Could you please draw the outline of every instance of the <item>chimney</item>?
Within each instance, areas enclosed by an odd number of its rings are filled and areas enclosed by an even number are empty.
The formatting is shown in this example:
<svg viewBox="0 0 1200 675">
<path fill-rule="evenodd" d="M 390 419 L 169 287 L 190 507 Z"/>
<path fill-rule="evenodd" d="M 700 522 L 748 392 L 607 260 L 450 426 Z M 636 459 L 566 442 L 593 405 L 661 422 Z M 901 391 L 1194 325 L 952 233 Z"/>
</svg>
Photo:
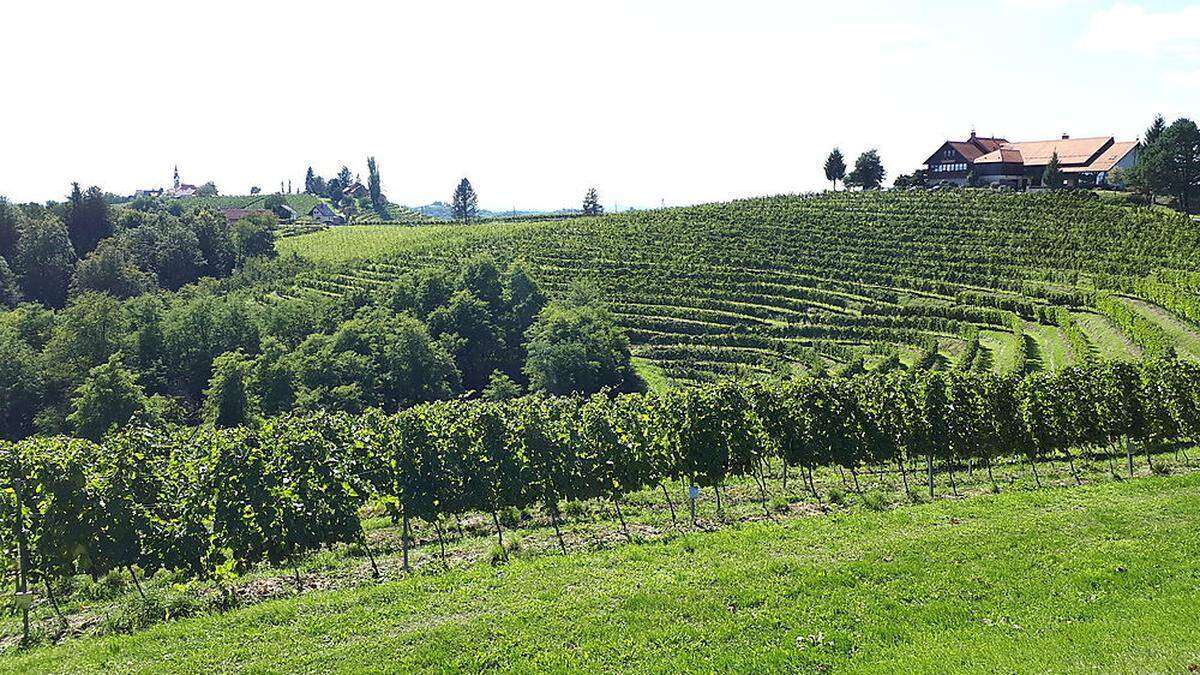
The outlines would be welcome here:
<svg viewBox="0 0 1200 675">
<path fill-rule="evenodd" d="M 1063 133 L 1061 137 L 1063 141 L 1064 140 L 1069 140 L 1070 137 L 1069 134 L 1065 133 Z"/>
</svg>

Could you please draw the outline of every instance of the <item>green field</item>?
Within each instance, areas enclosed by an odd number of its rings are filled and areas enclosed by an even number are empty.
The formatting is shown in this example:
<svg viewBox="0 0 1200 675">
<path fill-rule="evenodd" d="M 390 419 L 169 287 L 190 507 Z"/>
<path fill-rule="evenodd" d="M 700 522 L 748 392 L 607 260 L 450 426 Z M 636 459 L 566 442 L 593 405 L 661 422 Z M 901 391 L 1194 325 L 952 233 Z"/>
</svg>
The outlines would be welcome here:
<svg viewBox="0 0 1200 675">
<path fill-rule="evenodd" d="M 537 556 L 497 568 L 484 565 L 349 590 L 309 594 L 160 626 L 137 634 L 82 641 L 5 658 L 0 667 L 9 672 L 437 671 L 818 672 L 1184 672 L 1199 662 L 1200 540 L 1193 515 L 1200 509 L 1200 473 L 1031 492 L 1019 491 L 911 506 L 884 513 L 864 511 L 745 524 L 717 532 L 685 534 L 654 542 L 567 556 Z"/>
<path fill-rule="evenodd" d="M 1154 274 L 1155 289 L 1185 311 L 1200 302 L 1192 287 L 1200 231 L 1183 215 L 1107 204 L 1078 195 L 1035 194 L 1005 195 L 981 190 L 944 193 L 826 194 L 802 197 L 774 197 L 692 207 L 567 220 L 403 227 L 371 226 L 337 228 L 280 242 L 279 249 L 316 262 L 319 269 L 274 289 L 277 295 L 341 295 L 352 289 L 375 290 L 409 270 L 451 265 L 482 252 L 504 261 L 521 260 L 552 297 L 583 287 L 606 301 L 631 339 L 636 356 L 673 384 L 710 380 L 731 375 L 800 371 L 849 362 L 862 353 L 871 364 L 881 349 L 899 350 L 905 360 L 932 339 L 941 345 L 943 367 L 951 365 L 971 334 L 979 330 L 988 366 L 1001 372 L 1021 366 L 1014 326 L 1029 339 L 1026 367 L 1056 369 L 1080 361 L 1052 313 L 1057 306 L 1070 309 L 1102 359 L 1126 359 L 1139 352 L 1123 329 L 1089 312 L 1098 289 L 1114 289 L 1126 294 Z M 1146 297 L 1138 305 L 1188 354 L 1200 354 L 1200 333 L 1190 321 Z"/>
</svg>

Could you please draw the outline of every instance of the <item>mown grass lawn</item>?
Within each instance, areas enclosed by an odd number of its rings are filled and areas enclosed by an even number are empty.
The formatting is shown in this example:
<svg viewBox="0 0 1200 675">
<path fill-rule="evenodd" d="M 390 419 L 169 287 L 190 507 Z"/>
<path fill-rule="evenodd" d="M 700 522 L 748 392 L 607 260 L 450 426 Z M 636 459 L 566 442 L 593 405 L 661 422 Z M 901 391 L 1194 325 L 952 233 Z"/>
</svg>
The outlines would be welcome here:
<svg viewBox="0 0 1200 675">
<path fill-rule="evenodd" d="M 220 615 L 178 621 L 130 635 L 78 640 L 5 658 L 0 667 L 11 672 L 66 671 L 191 672 L 245 670 L 261 672 L 472 671 L 479 670 L 629 672 L 732 671 L 755 672 L 1184 672 L 1200 658 L 1200 473 L 933 502 L 880 513 L 864 511 L 749 525 L 588 553 L 531 557 L 497 568 L 483 565 L 362 588 L 271 601 Z"/>
</svg>

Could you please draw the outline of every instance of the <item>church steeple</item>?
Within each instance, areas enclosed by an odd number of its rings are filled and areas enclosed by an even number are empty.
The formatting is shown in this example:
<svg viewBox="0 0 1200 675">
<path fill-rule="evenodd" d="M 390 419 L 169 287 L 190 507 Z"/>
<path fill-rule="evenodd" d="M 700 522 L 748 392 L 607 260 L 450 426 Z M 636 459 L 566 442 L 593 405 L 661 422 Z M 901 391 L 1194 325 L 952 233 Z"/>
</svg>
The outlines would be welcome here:
<svg viewBox="0 0 1200 675">
<path fill-rule="evenodd" d="M 180 186 L 180 181 L 178 169 L 177 164 L 174 168 L 173 186 L 175 190 L 178 190 Z"/>
</svg>

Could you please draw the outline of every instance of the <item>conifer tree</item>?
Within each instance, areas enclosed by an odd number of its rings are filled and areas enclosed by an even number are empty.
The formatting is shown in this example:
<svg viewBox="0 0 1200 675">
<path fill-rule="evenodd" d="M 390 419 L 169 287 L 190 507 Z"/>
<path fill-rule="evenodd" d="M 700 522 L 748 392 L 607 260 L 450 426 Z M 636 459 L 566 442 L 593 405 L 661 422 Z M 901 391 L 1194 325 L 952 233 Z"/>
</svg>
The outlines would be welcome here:
<svg viewBox="0 0 1200 675">
<path fill-rule="evenodd" d="M 473 188 L 468 179 L 464 177 L 458 185 L 453 195 L 452 202 L 452 212 L 455 219 L 467 224 L 476 217 L 477 211 L 477 196 Z"/>
<path fill-rule="evenodd" d="M 835 192 L 837 188 L 837 182 L 844 179 L 846 172 L 846 164 L 842 153 L 839 148 L 835 147 L 830 153 L 824 164 L 824 170 L 826 179 L 832 181 Z"/>
<path fill-rule="evenodd" d="M 1160 114 L 1157 114 L 1152 123 L 1145 132 L 1143 142 L 1144 146 L 1150 146 L 1159 138 L 1166 129 L 1166 125 L 1164 117 Z"/>
<path fill-rule="evenodd" d="M 367 161 L 369 173 L 368 182 L 368 188 L 372 205 L 378 207 L 382 207 L 382 197 L 380 177 L 376 161 L 374 157 L 369 157 Z"/>
<path fill-rule="evenodd" d="M 600 203 L 597 191 L 595 187 L 590 187 L 585 195 L 582 208 L 584 215 L 594 216 L 603 214 L 603 207 Z"/>
<path fill-rule="evenodd" d="M 1063 174 L 1061 170 L 1061 164 L 1057 152 L 1054 152 L 1043 173 L 1043 186 L 1050 189 L 1062 189 L 1064 182 Z"/>
</svg>

